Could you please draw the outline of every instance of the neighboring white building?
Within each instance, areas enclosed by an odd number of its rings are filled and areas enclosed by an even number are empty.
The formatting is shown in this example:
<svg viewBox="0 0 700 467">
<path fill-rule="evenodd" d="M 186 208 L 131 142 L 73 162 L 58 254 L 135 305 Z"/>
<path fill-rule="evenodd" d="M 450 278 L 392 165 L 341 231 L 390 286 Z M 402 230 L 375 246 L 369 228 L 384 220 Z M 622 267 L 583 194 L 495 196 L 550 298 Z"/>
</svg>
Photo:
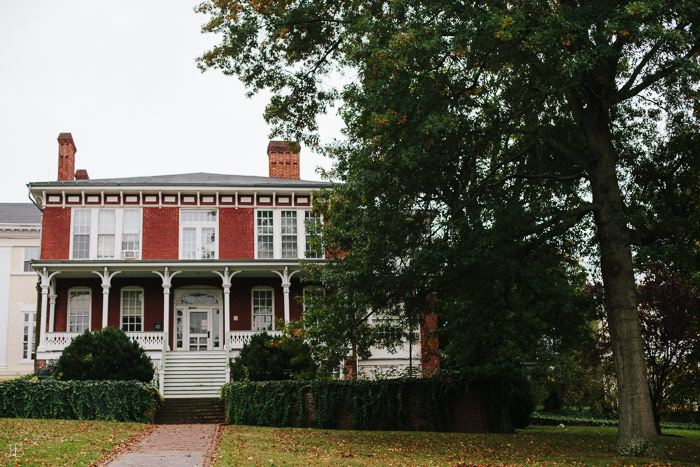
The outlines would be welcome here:
<svg viewBox="0 0 700 467">
<path fill-rule="evenodd" d="M 34 350 L 37 294 L 37 276 L 30 264 L 31 260 L 39 258 L 40 245 L 41 211 L 31 203 L 0 203 L 0 378 L 12 377 L 31 373 L 34 369 L 32 355 Z"/>
</svg>

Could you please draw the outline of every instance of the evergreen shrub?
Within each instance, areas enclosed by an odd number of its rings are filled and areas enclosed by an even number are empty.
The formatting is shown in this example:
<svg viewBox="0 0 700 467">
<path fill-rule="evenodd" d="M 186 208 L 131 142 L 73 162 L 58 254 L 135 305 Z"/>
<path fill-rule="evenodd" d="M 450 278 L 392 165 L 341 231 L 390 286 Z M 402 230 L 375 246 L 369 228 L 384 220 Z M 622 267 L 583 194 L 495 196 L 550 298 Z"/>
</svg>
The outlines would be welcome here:
<svg viewBox="0 0 700 467">
<path fill-rule="evenodd" d="M 20 378 L 0 382 L 0 417 L 13 418 L 64 419 L 152 422 L 161 399 L 157 389 L 147 384 L 135 381 L 58 381 L 54 379 L 35 379 Z"/>
<path fill-rule="evenodd" d="M 234 381 L 274 381 L 295 379 L 299 380 L 312 379 L 316 376 L 317 367 L 311 356 L 311 349 L 301 338 L 288 335 L 278 336 L 272 336 L 264 332 L 252 336 L 249 342 L 244 345 L 239 354 L 233 361 L 231 368 L 231 376 Z"/>
<path fill-rule="evenodd" d="M 129 338 L 123 330 L 107 327 L 95 332 L 86 331 L 73 339 L 71 343 L 65 348 L 57 362 L 54 374 L 57 379 L 64 380 L 136 380 L 147 384 L 153 380 L 154 370 L 151 360 L 138 343 Z"/>
</svg>

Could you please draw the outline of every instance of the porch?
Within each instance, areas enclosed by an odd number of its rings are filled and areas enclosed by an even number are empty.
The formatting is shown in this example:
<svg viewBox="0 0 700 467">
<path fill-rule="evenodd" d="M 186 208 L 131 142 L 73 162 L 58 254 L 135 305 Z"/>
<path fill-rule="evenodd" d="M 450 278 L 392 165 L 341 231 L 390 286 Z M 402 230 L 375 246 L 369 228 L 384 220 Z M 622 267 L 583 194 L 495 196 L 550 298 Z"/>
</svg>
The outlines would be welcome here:
<svg viewBox="0 0 700 467">
<path fill-rule="evenodd" d="M 263 331 L 277 336 L 276 323 L 301 318 L 303 289 L 298 276 L 302 274 L 298 264 L 273 264 L 266 267 L 258 263 L 229 265 L 212 262 L 157 264 L 132 263 L 110 264 L 78 264 L 73 262 L 37 266 L 41 281 L 41 298 L 39 324 L 39 344 L 36 354 L 37 360 L 56 360 L 71 341 L 87 329 L 94 331 L 109 326 L 122 329 L 145 350 L 152 360 L 157 373 L 156 383 L 164 397 L 218 397 L 220 387 L 229 380 L 229 362 L 254 335 Z"/>
</svg>

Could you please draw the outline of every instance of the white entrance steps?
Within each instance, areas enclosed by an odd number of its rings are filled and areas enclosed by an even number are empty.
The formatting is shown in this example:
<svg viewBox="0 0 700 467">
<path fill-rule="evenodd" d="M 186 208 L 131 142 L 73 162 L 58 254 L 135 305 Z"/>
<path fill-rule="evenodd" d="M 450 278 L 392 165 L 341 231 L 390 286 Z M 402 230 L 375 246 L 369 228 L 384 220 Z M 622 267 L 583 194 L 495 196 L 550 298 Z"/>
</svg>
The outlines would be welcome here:
<svg viewBox="0 0 700 467">
<path fill-rule="evenodd" d="M 227 363 L 226 352 L 222 351 L 173 351 L 165 353 L 164 364 L 164 373 L 163 398 L 212 398 L 219 397 L 221 388 L 226 382 L 226 367 Z"/>
</svg>

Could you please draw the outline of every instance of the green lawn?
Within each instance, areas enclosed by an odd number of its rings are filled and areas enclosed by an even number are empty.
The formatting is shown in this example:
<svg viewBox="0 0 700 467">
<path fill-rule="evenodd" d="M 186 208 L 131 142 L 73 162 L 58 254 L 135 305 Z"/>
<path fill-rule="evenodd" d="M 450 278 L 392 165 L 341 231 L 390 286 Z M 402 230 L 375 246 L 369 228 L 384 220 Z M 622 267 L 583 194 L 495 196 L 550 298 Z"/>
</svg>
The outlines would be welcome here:
<svg viewBox="0 0 700 467">
<path fill-rule="evenodd" d="M 54 466 L 73 465 L 86 466 L 99 460 L 102 456 L 107 454 L 116 446 L 130 437 L 144 430 L 147 425 L 136 423 L 103 422 L 63 420 L 13 419 L 0 418 L 0 466 L 19 465 L 23 466 L 46 465 Z"/>
<path fill-rule="evenodd" d="M 217 466 L 242 465 L 288 465 L 351 466 L 370 465 L 435 466 L 483 465 L 524 466 L 540 465 L 547 466 L 572 465 L 598 466 L 619 465 L 648 465 L 697 466 L 700 462 L 700 431 L 670 431 L 662 438 L 670 460 L 658 464 L 646 459 L 617 457 L 614 452 L 616 428 L 582 427 L 564 428 L 537 426 L 509 435 L 481 434 L 458 434 L 415 432 L 373 432 L 227 426 L 223 430 L 221 446 L 216 455 Z"/>
</svg>

